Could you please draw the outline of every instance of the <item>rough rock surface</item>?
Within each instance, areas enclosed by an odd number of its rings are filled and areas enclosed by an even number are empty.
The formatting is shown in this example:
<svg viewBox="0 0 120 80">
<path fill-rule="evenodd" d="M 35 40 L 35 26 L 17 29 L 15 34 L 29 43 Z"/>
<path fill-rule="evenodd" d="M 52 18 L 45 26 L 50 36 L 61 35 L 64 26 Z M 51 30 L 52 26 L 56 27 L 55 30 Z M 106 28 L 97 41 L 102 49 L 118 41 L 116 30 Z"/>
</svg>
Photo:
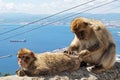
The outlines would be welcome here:
<svg viewBox="0 0 120 80">
<path fill-rule="evenodd" d="M 113 68 L 104 72 L 97 74 L 90 72 L 87 71 L 86 67 L 83 67 L 76 71 L 72 72 L 64 72 L 53 75 L 49 75 L 36 77 L 30 77 L 24 76 L 26 77 L 20 77 L 16 75 L 9 76 L 5 77 L 0 77 L 0 80 L 120 80 L 120 63 L 116 62 Z"/>
</svg>

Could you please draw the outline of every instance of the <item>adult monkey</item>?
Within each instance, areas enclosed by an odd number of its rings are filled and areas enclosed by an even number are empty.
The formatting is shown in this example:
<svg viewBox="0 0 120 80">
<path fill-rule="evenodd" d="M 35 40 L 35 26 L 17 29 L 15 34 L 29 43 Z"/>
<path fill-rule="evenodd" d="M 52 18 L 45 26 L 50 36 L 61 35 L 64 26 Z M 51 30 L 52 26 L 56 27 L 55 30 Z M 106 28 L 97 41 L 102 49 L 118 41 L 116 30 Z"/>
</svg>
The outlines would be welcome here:
<svg viewBox="0 0 120 80">
<path fill-rule="evenodd" d="M 86 18 L 82 18 L 83 17 L 79 18 L 76 18 L 72 21 L 71 26 L 71 30 L 75 35 L 75 37 L 71 43 L 71 44 L 66 51 L 64 51 L 65 53 L 70 54 L 74 54 L 74 51 L 82 55 L 86 55 L 87 53 L 87 56 L 83 58 L 83 61 L 90 64 L 94 65 L 94 67 L 88 68 L 91 72 L 92 71 L 98 73 L 102 71 L 104 71 L 111 68 L 114 65 L 116 53 L 116 46 L 111 34 L 110 33 L 106 28 L 102 22 L 98 20 L 94 20 Z"/>
<path fill-rule="evenodd" d="M 59 52 L 53 53 L 48 52 L 41 54 L 36 54 L 32 51 L 28 49 L 24 48 L 22 48 L 22 49 L 18 51 L 17 57 L 18 59 L 18 63 L 21 68 L 16 71 L 16 74 L 20 76 L 37 76 L 42 75 L 53 74 L 58 73 L 64 71 L 71 71 L 78 70 L 80 65 L 81 59 L 82 58 L 78 58 L 76 55 L 76 57 L 71 55 L 72 56 L 67 56 L 63 53 Z"/>
</svg>

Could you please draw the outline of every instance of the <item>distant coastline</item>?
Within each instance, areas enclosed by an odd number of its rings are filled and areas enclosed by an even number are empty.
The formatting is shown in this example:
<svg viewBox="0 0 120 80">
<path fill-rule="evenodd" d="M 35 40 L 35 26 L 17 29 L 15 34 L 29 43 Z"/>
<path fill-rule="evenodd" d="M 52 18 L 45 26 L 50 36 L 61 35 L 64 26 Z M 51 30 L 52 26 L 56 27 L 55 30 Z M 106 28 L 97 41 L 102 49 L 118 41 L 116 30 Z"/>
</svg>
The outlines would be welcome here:
<svg viewBox="0 0 120 80">
<path fill-rule="evenodd" d="M 50 22 L 55 21 L 55 22 L 51 24 L 53 25 L 65 25 L 63 26 L 68 25 L 70 25 L 71 21 L 75 18 L 78 17 L 85 17 L 93 19 L 97 19 L 102 21 L 104 22 L 106 26 L 115 26 L 120 27 L 120 13 L 115 13 L 101 14 L 97 14 L 85 13 L 79 14 L 79 16 L 78 15 L 74 16 L 73 16 L 69 18 L 64 19 L 65 17 L 76 14 L 77 13 L 67 13 L 59 15 L 57 15 L 55 16 L 44 20 L 43 18 L 50 16 L 52 14 L 41 14 L 37 15 L 33 14 L 19 13 L 3 13 L 5 14 L 0 14 L 1 18 L 0 19 L 0 26 L 5 25 L 14 25 L 12 24 L 17 25 L 24 25 L 36 20 L 43 19 L 43 20 L 38 21 L 40 22 L 35 23 L 35 25 L 39 25 L 43 24 L 41 25 L 47 24 L 52 23 Z M 63 19 L 64 20 L 59 20 L 59 19 Z"/>
</svg>

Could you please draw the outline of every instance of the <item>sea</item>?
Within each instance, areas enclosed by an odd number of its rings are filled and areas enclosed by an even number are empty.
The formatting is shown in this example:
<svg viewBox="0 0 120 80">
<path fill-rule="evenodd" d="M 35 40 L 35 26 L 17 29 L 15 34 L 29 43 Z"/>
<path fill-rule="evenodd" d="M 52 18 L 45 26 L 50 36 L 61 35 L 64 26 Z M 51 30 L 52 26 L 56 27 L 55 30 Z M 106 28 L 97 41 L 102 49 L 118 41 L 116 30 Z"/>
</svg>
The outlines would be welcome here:
<svg viewBox="0 0 120 80">
<path fill-rule="evenodd" d="M 74 37 L 74 35 L 70 30 L 70 26 L 66 25 L 65 26 L 61 25 L 57 25 L 41 26 L 37 24 L 36 24 L 25 27 L 21 28 L 20 28 L 14 31 L 6 33 L 7 34 L 1 34 L 7 31 L 12 30 L 16 28 L 22 26 L 20 25 L 0 25 L 0 73 L 6 74 L 5 73 L 15 74 L 15 72 L 19 67 L 17 63 L 17 57 L 16 57 L 18 50 L 20 50 L 22 48 L 27 48 L 31 50 L 36 53 L 39 53 L 51 51 L 59 49 L 65 48 L 70 45 L 70 44 Z M 117 55 L 120 55 L 120 27 L 112 26 L 107 26 L 107 28 L 111 33 L 112 34 L 117 46 L 116 52 L 117 50 Z M 33 30 L 34 29 L 36 30 Z"/>
</svg>

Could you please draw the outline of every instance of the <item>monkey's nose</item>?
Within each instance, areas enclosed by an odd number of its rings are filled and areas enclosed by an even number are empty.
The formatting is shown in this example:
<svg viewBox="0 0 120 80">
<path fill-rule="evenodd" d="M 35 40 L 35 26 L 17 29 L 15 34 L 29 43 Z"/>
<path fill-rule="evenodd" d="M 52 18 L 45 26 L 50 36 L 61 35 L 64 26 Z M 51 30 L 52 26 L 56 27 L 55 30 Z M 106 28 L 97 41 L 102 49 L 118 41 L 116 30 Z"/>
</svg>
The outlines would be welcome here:
<svg viewBox="0 0 120 80">
<path fill-rule="evenodd" d="M 22 60 L 19 60 L 20 65 L 22 62 Z"/>
<path fill-rule="evenodd" d="M 84 31 L 80 31 L 80 36 L 84 36 Z"/>
</svg>

